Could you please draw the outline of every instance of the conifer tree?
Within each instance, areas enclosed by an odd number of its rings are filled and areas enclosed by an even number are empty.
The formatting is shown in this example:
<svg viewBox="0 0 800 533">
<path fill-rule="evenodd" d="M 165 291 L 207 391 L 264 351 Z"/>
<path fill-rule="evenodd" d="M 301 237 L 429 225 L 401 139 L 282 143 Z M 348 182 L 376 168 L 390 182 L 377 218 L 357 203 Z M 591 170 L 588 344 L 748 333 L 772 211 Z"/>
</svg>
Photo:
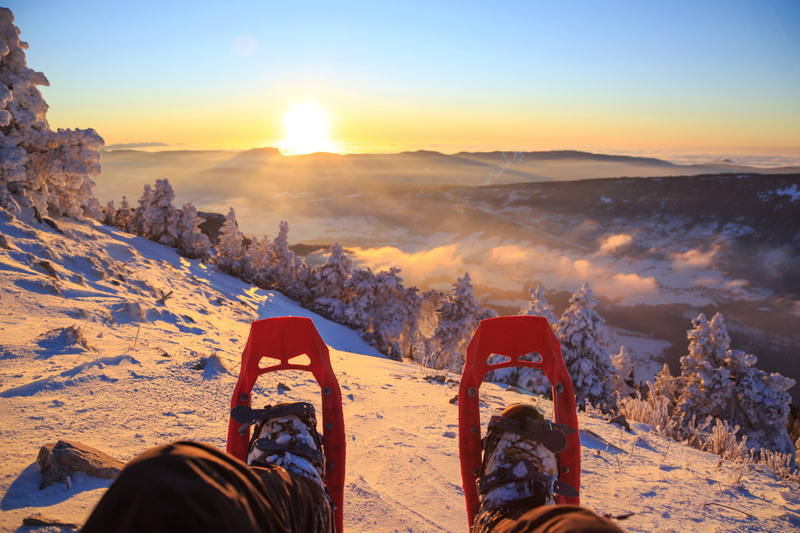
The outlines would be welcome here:
<svg viewBox="0 0 800 533">
<path fill-rule="evenodd" d="M 110 200 L 107 204 L 103 211 L 103 224 L 110 226 L 114 226 L 116 212 L 113 200 Z"/>
<path fill-rule="evenodd" d="M 465 361 L 466 353 L 466 348 L 481 320 L 497 316 L 496 312 L 488 309 L 484 310 L 478 303 L 473 294 L 473 288 L 468 272 L 463 278 L 459 278 L 453 286 L 453 294 L 443 302 L 439 310 L 439 320 L 434 336 L 436 351 L 431 363 L 437 368 L 447 369 L 454 372 L 461 372 Z"/>
<path fill-rule="evenodd" d="M 142 213 L 144 237 L 167 246 L 175 246 L 178 239 L 178 222 L 181 216 L 175 212 L 174 202 L 175 194 L 167 179 L 158 179 L 152 195 Z"/>
<path fill-rule="evenodd" d="M 625 346 L 621 346 L 619 352 L 611 355 L 612 363 L 617 371 L 611 377 L 611 387 L 614 392 L 618 393 L 620 398 L 633 396 L 636 391 L 634 377 L 635 363 L 632 358 L 630 352 Z"/>
<path fill-rule="evenodd" d="M 243 235 L 239 230 L 236 220 L 235 209 L 231 207 L 224 223 L 219 232 L 219 243 L 217 247 L 217 265 L 220 270 L 235 276 L 240 275 L 244 270 L 244 261 L 245 251 L 243 245 Z"/>
<path fill-rule="evenodd" d="M 602 345 L 606 342 L 607 334 L 604 320 L 594 309 L 597 303 L 588 284 L 584 283 L 582 287 L 570 298 L 570 306 L 559 319 L 557 333 L 561 341 L 563 359 L 571 378 L 577 402 L 582 405 L 588 400 L 593 403 L 610 404 L 612 388 L 611 381 L 616 372 L 609 355 Z"/>
<path fill-rule="evenodd" d="M 0 162 L 0 205 L 13 212 L 18 212 L 21 207 L 35 207 L 42 215 L 49 211 L 81 220 L 86 216 L 101 219 L 103 213 L 91 189 L 96 185 L 89 177 L 100 174 L 100 156 L 98 150 L 105 142 L 94 130 L 51 130 L 46 118 L 48 107 L 37 86 L 48 86 L 49 82 L 44 75 L 27 67 L 25 51 L 29 47 L 20 37 L 20 30 L 13 24 L 14 16 L 8 8 L 0 8 Z"/>
<path fill-rule="evenodd" d="M 661 396 L 667 399 L 671 404 L 674 404 L 676 399 L 675 394 L 677 387 L 676 378 L 671 373 L 667 364 L 664 364 L 661 371 L 656 374 L 654 383 L 653 384 L 653 391 L 656 396 Z"/>
<path fill-rule="evenodd" d="M 134 213 L 133 225 L 135 230 L 135 234 L 139 236 L 146 237 L 145 230 L 145 225 L 144 212 L 148 209 L 153 197 L 152 187 L 148 184 L 145 184 L 143 188 L 143 193 L 139 200 L 138 199 L 139 206 Z"/>
<path fill-rule="evenodd" d="M 211 243 L 207 236 L 203 234 L 199 227 L 206 219 L 198 216 L 196 209 L 191 203 L 183 205 L 181 212 L 175 212 L 178 217 L 178 222 L 176 226 L 177 239 L 176 240 L 176 246 L 180 254 L 191 259 L 208 259 L 211 255 Z"/>
<path fill-rule="evenodd" d="M 793 447 L 785 427 L 788 420 L 791 398 L 787 391 L 796 382 L 777 373 L 768 374 L 754 367 L 758 358 L 742 351 L 730 349 L 730 339 L 721 314 L 717 313 L 709 324 L 703 313 L 692 321 L 693 328 L 686 334 L 690 340 L 689 354 L 680 359 L 682 372 L 678 385 L 677 415 L 686 422 L 694 416 L 698 419 L 709 416 L 740 426 L 741 434 L 748 437 L 748 446 L 756 448 L 764 447 L 787 454 Z"/>
<path fill-rule="evenodd" d="M 340 300 L 346 303 L 349 301 L 349 296 L 345 290 L 345 285 L 347 281 L 352 275 L 352 262 L 345 254 L 341 246 L 337 243 L 330 247 L 331 252 L 327 259 L 325 264 L 315 270 L 312 294 L 315 300 L 322 298 L 331 298 Z"/>
<path fill-rule="evenodd" d="M 120 206 L 115 215 L 114 226 L 128 233 L 135 233 L 135 229 L 133 227 L 133 213 L 125 196 L 124 195 Z"/>
<path fill-rule="evenodd" d="M 525 307 L 521 309 L 518 315 L 523 316 L 536 316 L 545 317 L 553 328 L 558 324 L 558 318 L 553 312 L 547 300 L 543 295 L 544 291 L 543 286 L 539 285 L 535 289 L 531 288 L 529 291 L 531 299 L 527 303 Z"/>
</svg>

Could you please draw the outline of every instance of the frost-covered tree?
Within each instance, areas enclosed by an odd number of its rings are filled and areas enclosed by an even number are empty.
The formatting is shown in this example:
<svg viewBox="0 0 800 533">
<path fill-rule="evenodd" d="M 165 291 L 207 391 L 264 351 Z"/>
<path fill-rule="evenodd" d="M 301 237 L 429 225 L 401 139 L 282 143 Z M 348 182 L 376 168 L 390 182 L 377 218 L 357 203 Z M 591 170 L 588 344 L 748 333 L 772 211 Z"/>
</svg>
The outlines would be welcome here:
<svg viewBox="0 0 800 533">
<path fill-rule="evenodd" d="M 539 284 L 535 289 L 531 288 L 529 291 L 531 299 L 527 303 L 525 307 L 521 309 L 518 315 L 523 316 L 534 316 L 545 317 L 553 328 L 558 324 L 558 318 L 553 312 L 547 300 L 544 296 L 544 288 Z"/>
<path fill-rule="evenodd" d="M 682 374 L 679 383 L 677 413 L 685 422 L 693 416 L 699 419 L 710 416 L 741 427 L 741 434 L 748 437 L 747 445 L 756 448 L 764 447 L 787 454 L 793 447 L 785 427 L 788 420 L 791 399 L 787 391 L 796 382 L 777 373 L 768 374 L 754 367 L 758 358 L 742 351 L 730 349 L 730 339 L 721 314 L 717 313 L 709 323 L 703 314 L 692 320 L 693 328 L 686 334 L 690 340 L 689 354 L 681 359 Z"/>
<path fill-rule="evenodd" d="M 632 358 L 630 352 L 625 346 L 621 346 L 619 352 L 611 355 L 612 363 L 617 371 L 611 378 L 611 386 L 613 391 L 619 394 L 620 398 L 633 396 L 636 391 L 634 377 L 635 363 Z"/>
<path fill-rule="evenodd" d="M 103 208 L 103 223 L 109 226 L 114 226 L 115 220 L 116 211 L 113 200 L 112 200 L 107 203 L 106 208 Z"/>
<path fill-rule="evenodd" d="M 135 210 L 133 218 L 133 226 L 136 235 L 145 237 L 145 225 L 144 212 L 148 209 L 153 197 L 153 192 L 151 187 L 149 184 L 145 184 L 143 188 L 143 193 L 138 201 L 139 207 Z"/>
<path fill-rule="evenodd" d="M 394 359 L 413 358 L 416 350 L 424 348 L 424 344 L 420 347 L 420 337 L 419 324 L 423 306 L 423 298 L 419 295 L 416 287 L 405 288 L 399 275 L 400 269 L 394 268 L 374 274 L 370 269 L 356 269 L 345 282 L 337 297 L 323 296 L 317 298 L 316 304 L 324 315 L 338 322 L 360 331 L 363 339 L 382 353 Z"/>
<path fill-rule="evenodd" d="M 653 392 L 656 396 L 661 396 L 667 399 L 672 405 L 675 401 L 675 394 L 677 387 L 676 378 L 671 373 L 667 364 L 664 364 L 661 371 L 655 375 L 655 381 L 652 386 Z"/>
<path fill-rule="evenodd" d="M 245 267 L 244 261 L 245 255 L 245 250 L 243 244 L 244 235 L 239 231 L 236 219 L 235 211 L 232 206 L 219 233 L 219 242 L 217 246 L 217 267 L 224 272 L 237 276 L 243 272 Z"/>
<path fill-rule="evenodd" d="M 181 211 L 175 213 L 178 219 L 176 227 L 176 239 L 175 246 L 182 255 L 191 259 L 207 259 L 211 256 L 212 250 L 211 243 L 207 236 L 200 231 L 199 224 L 203 223 L 205 219 L 197 215 L 196 209 L 191 203 L 183 205 Z"/>
<path fill-rule="evenodd" d="M 124 195 L 120 206 L 115 215 L 114 226 L 128 233 L 135 233 L 135 229 L 133 225 L 133 214 L 130 205 Z"/>
<path fill-rule="evenodd" d="M 439 310 L 439 321 L 433 338 L 436 347 L 430 364 L 436 368 L 447 369 L 454 372 L 461 372 L 465 361 L 466 353 L 466 348 L 481 320 L 498 316 L 495 311 L 482 308 L 475 299 L 469 274 L 465 273 L 464 278 L 459 278 L 453 286 L 453 293 L 442 304 Z"/>
<path fill-rule="evenodd" d="M 256 274 L 256 278 L 259 285 L 263 287 L 276 289 L 284 291 L 297 283 L 297 264 L 295 260 L 295 254 L 290 250 L 288 235 L 289 229 L 288 222 L 282 221 L 279 225 L 279 231 L 269 248 L 269 252 L 270 258 L 268 266 L 262 269 Z"/>
<path fill-rule="evenodd" d="M 692 320 L 693 328 L 686 333 L 690 341 L 688 355 L 681 358 L 681 367 L 680 390 L 677 404 L 678 414 L 688 420 L 694 415 L 699 421 L 708 416 L 728 420 L 734 408 L 732 402 L 734 393 L 732 377 L 729 370 L 723 366 L 726 354 L 730 346 L 730 339 L 726 330 L 723 317 L 718 312 L 709 323 L 704 314 Z"/>
<path fill-rule="evenodd" d="M 28 68 L 24 51 L 29 47 L 20 37 L 20 30 L 15 26 L 12 12 L 6 8 L 0 8 L 0 206 L 17 213 L 21 207 L 36 207 L 41 214 L 51 211 L 81 220 L 86 216 L 101 219 L 102 212 L 92 190 L 95 184 L 89 177 L 100 174 L 100 158 L 98 150 L 105 142 L 94 130 L 51 130 L 46 119 L 48 107 L 37 86 L 48 86 L 49 82 L 43 74 Z"/>
<path fill-rule="evenodd" d="M 509 367 L 488 372 L 485 378 L 486 381 L 508 384 L 532 392 L 543 394 L 550 390 L 551 386 L 546 376 L 541 370 L 527 367 Z M 529 292 L 531 298 L 523 308 L 518 312 L 518 316 L 532 316 L 545 317 L 553 329 L 558 322 L 558 318 L 552 311 L 548 302 L 543 294 L 545 289 L 539 284 L 535 289 L 531 288 Z M 495 355 L 489 364 L 501 361 L 501 356 Z"/>
<path fill-rule="evenodd" d="M 245 254 L 246 271 L 244 275 L 244 279 L 249 282 L 257 283 L 257 277 L 258 273 L 263 271 L 272 264 L 270 244 L 266 236 L 260 240 L 254 236 Z"/>
<path fill-rule="evenodd" d="M 605 321 L 594 309 L 597 303 L 588 284 L 584 283 L 582 287 L 570 298 L 570 306 L 558 320 L 557 332 L 562 344 L 562 353 L 565 365 L 570 375 L 577 402 L 583 405 L 587 400 L 593 403 L 610 404 L 612 388 L 612 379 L 616 372 L 609 354 L 602 346 L 606 343 L 607 335 Z"/>
<path fill-rule="evenodd" d="M 336 242 L 331 248 L 330 254 L 327 259 L 325 264 L 315 270 L 312 294 L 315 300 L 321 298 L 333 298 L 347 303 L 351 297 L 344 288 L 347 281 L 352 275 L 352 262 L 345 254 L 341 246 Z"/>
<path fill-rule="evenodd" d="M 180 215 L 176 213 L 174 205 L 175 194 L 167 179 L 158 179 L 151 197 L 142 211 L 144 236 L 151 240 L 167 246 L 175 246 L 178 239 Z"/>
</svg>

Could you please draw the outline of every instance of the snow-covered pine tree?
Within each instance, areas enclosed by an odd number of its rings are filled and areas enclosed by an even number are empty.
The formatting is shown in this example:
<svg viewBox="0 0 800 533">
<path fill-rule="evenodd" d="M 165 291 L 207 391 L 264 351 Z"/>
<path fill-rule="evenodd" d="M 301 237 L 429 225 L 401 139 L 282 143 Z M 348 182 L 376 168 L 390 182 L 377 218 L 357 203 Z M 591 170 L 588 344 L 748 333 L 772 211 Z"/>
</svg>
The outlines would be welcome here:
<svg viewBox="0 0 800 533">
<path fill-rule="evenodd" d="M 153 197 L 153 192 L 151 187 L 149 184 L 145 184 L 143 188 L 143 193 L 138 201 L 139 207 L 135 209 L 133 220 L 133 225 L 136 235 L 146 237 L 145 230 L 145 225 L 144 212 L 148 209 Z"/>
<path fill-rule="evenodd" d="M 541 370 L 525 367 L 511 367 L 488 372 L 485 379 L 489 381 L 509 384 L 528 391 L 543 394 L 552 388 L 546 376 Z M 545 289 L 539 284 L 535 289 L 531 287 L 529 291 L 531 298 L 519 312 L 518 316 L 534 316 L 545 317 L 553 329 L 558 322 L 558 318 L 552 311 L 543 293 Z"/>
<path fill-rule="evenodd" d="M 103 224 L 114 227 L 116 211 L 113 200 L 110 200 L 107 204 L 105 208 L 103 208 Z"/>
<path fill-rule="evenodd" d="M 270 246 L 270 264 L 255 275 L 259 285 L 263 287 L 276 289 L 286 293 L 286 289 L 293 286 L 297 280 L 297 276 L 295 260 L 295 254 L 290 250 L 288 235 L 289 229 L 288 222 L 281 221 L 279 225 L 279 232 Z"/>
<path fill-rule="evenodd" d="M 676 399 L 675 394 L 677 387 L 676 378 L 671 373 L 667 364 L 664 364 L 661 371 L 656 374 L 654 383 L 653 384 L 653 391 L 656 396 L 661 396 L 667 398 L 670 404 L 674 404 Z"/>
<path fill-rule="evenodd" d="M 341 246 L 336 242 L 330 249 L 330 254 L 327 259 L 325 264 L 315 270 L 312 293 L 314 300 L 321 298 L 332 298 L 348 303 L 351 295 L 345 290 L 345 285 L 347 281 L 352 275 L 352 262 L 345 254 Z"/>
<path fill-rule="evenodd" d="M 557 334 L 561 341 L 563 359 L 572 381 L 577 403 L 584 405 L 587 400 L 593 403 L 611 404 L 612 378 L 616 372 L 609 354 L 602 346 L 606 341 L 607 333 L 604 320 L 594 309 L 597 303 L 588 284 L 584 283 L 582 287 L 570 298 L 570 306 L 558 321 Z"/>
<path fill-rule="evenodd" d="M 36 85 L 48 87 L 49 83 L 44 74 L 28 69 L 24 50 L 29 47 L 20 37 L 20 30 L 13 24 L 14 16 L 8 8 L 0 8 L 0 162 L 0 206 L 17 213 L 21 207 L 34 207 L 44 214 L 49 210 L 81 220 L 86 216 L 101 219 L 102 212 L 92 190 L 95 184 L 89 177 L 100 174 L 100 158 L 98 150 L 105 142 L 94 130 L 51 130 L 46 119 L 48 107 Z"/>
<path fill-rule="evenodd" d="M 177 214 L 174 206 L 175 194 L 167 179 L 157 179 L 151 199 L 143 211 L 143 227 L 144 235 L 149 239 L 167 246 L 175 246 L 178 239 L 179 230 L 178 225 L 181 215 Z"/>
<path fill-rule="evenodd" d="M 133 212 L 125 196 L 124 195 L 120 206 L 115 215 L 114 226 L 128 233 L 135 233 L 135 229 L 133 226 Z"/>
<path fill-rule="evenodd" d="M 632 358 L 630 352 L 625 346 L 621 346 L 619 352 L 611 355 L 612 363 L 617 371 L 611 378 L 611 386 L 613 391 L 619 394 L 620 398 L 633 396 L 636 391 L 634 377 L 635 363 Z"/>
<path fill-rule="evenodd" d="M 483 309 L 478 303 L 473 294 L 473 288 L 468 272 L 463 278 L 459 278 L 453 286 L 453 293 L 442 304 L 439 310 L 439 320 L 433 339 L 436 346 L 436 351 L 431 359 L 431 363 L 435 368 L 446 369 L 458 373 L 462 371 L 466 355 L 466 348 L 480 321 L 484 319 L 496 317 L 498 313 L 489 309 Z"/>
<path fill-rule="evenodd" d="M 212 250 L 211 243 L 207 236 L 200 231 L 199 224 L 203 223 L 205 219 L 197 215 L 196 209 L 191 203 L 183 205 L 181 211 L 177 212 L 179 216 L 176 228 L 177 237 L 175 245 L 181 255 L 191 259 L 207 259 L 211 256 Z"/>
<path fill-rule="evenodd" d="M 244 262 L 245 250 L 243 244 L 243 235 L 239 230 L 236 220 L 235 209 L 231 207 L 224 223 L 219 232 L 219 242 L 217 246 L 217 265 L 220 270 L 235 276 L 240 276 L 245 267 Z"/>
<path fill-rule="evenodd" d="M 553 329 L 558 323 L 558 318 L 553 312 L 547 300 L 544 296 L 544 288 L 539 284 L 535 289 L 531 288 L 529 291 L 531 299 L 527 303 L 525 307 L 521 309 L 518 315 L 523 316 L 533 316 L 546 317 Z"/>
<path fill-rule="evenodd" d="M 694 327 L 687 334 L 690 340 L 689 354 L 681 359 L 682 374 L 679 383 L 677 413 L 686 421 L 692 416 L 700 417 L 711 416 L 741 427 L 741 434 L 748 437 L 747 446 L 757 448 L 764 447 L 783 453 L 789 453 L 793 447 L 785 425 L 788 421 L 791 398 L 787 391 L 796 382 L 777 373 L 768 374 L 754 367 L 757 358 L 742 351 L 730 349 L 730 339 L 721 314 L 717 313 L 709 324 L 703 313 L 691 322 Z"/>
<path fill-rule="evenodd" d="M 725 356 L 730 346 L 730 339 L 727 333 L 722 316 L 717 312 L 710 324 L 703 313 L 692 321 L 693 328 L 686 333 L 690 341 L 688 355 L 681 358 L 681 369 L 677 405 L 677 414 L 687 422 L 694 415 L 698 421 L 710 416 L 726 421 L 730 416 L 734 408 L 732 404 L 734 395 L 732 377 L 729 370 L 723 367 Z"/>
<path fill-rule="evenodd" d="M 258 273 L 269 267 L 272 264 L 270 244 L 266 235 L 260 240 L 254 236 L 249 247 L 247 249 L 245 255 L 245 260 L 246 270 L 243 277 L 246 281 L 257 284 L 257 277 Z"/>
</svg>

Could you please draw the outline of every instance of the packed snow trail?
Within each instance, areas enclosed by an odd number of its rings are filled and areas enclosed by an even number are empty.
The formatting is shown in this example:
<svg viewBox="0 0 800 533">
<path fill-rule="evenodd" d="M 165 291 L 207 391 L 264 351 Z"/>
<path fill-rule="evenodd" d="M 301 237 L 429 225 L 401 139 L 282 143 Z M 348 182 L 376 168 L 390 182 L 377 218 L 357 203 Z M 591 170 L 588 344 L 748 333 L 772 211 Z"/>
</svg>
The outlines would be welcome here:
<svg viewBox="0 0 800 533">
<path fill-rule="evenodd" d="M 66 219 L 55 220 L 65 236 L 46 225 L 0 212 L 0 231 L 11 247 L 0 252 L 0 531 L 29 531 L 20 527 L 23 518 L 36 513 L 70 522 L 83 522 L 110 482 L 76 474 L 71 489 L 60 483 L 39 491 L 41 475 L 35 462 L 40 446 L 61 439 L 81 441 L 126 462 L 149 447 L 180 439 L 197 440 L 225 449 L 230 401 L 238 374 L 239 360 L 253 319 L 281 316 L 310 316 L 331 351 L 331 360 L 341 386 L 347 439 L 344 522 L 345 532 L 466 532 L 467 520 L 459 470 L 456 405 L 450 403 L 458 384 L 433 380 L 434 372 L 380 357 L 352 331 L 314 315 L 278 293 L 256 289 L 204 265 L 178 257 L 173 250 L 98 224 L 83 225 Z M 719 466 L 719 458 L 648 433 L 651 428 L 634 422 L 632 435 L 607 422 L 580 414 L 582 454 L 581 504 L 602 513 L 633 516 L 619 524 L 629 531 L 787 531 L 800 528 L 800 498 L 797 487 L 782 483 L 760 465 L 745 474 L 740 486 L 735 485 L 729 461 Z M 282 401 L 310 401 L 319 409 L 320 387 L 304 372 L 277 372 L 260 378 L 254 389 L 254 406 Z M 552 404 L 487 382 L 481 388 L 483 426 L 508 403 L 533 401 L 550 417 Z M 48 261 L 59 278 L 50 277 L 39 262 Z M 162 291 L 173 294 L 163 305 L 158 303 Z"/>
</svg>

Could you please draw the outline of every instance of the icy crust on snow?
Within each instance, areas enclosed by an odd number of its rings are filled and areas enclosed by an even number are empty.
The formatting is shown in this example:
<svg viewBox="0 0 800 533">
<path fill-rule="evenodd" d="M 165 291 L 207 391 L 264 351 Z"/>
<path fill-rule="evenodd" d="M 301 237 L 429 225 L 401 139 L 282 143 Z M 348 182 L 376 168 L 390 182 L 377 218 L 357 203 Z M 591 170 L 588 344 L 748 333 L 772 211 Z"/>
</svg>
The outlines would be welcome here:
<svg viewBox="0 0 800 533">
<path fill-rule="evenodd" d="M 60 483 L 40 491 L 41 476 L 35 463 L 40 446 L 57 439 L 77 440 L 126 462 L 150 447 L 181 439 L 200 441 L 225 449 L 229 407 L 251 321 L 276 316 L 311 316 L 331 351 L 331 360 L 341 388 L 347 443 L 344 519 L 346 532 L 464 532 L 467 522 L 458 458 L 458 407 L 451 403 L 458 385 L 427 380 L 427 370 L 379 357 L 353 331 L 315 316 L 278 293 L 256 289 L 207 265 L 179 258 L 172 249 L 104 226 L 56 218 L 63 235 L 23 213 L 13 218 L 0 209 L 0 232 L 14 249 L 0 251 L 0 532 L 20 531 L 22 519 L 35 513 L 82 524 L 110 482 L 76 475 L 70 489 Z M 800 493 L 797 486 L 781 482 L 760 464 L 747 471 L 738 485 L 730 462 L 649 433 L 654 428 L 633 422 L 633 435 L 605 422 L 579 413 L 582 449 L 581 505 L 609 515 L 635 514 L 619 524 L 628 531 L 788 531 L 800 525 Z M 255 405 L 308 400 L 320 411 L 321 390 L 308 372 L 278 372 L 263 375 L 252 390 Z M 480 390 L 482 428 L 508 404 L 529 400 L 552 420 L 552 403 L 534 396 L 522 396 L 506 386 L 484 383 Z M 76 325 L 92 350 L 78 349 L 71 337 L 48 336 L 44 344 L 42 334 Z M 36 266 L 48 251 L 54 252 L 49 260 L 59 276 L 58 281 Z M 158 304 L 161 290 L 174 292 L 164 305 Z"/>
</svg>

